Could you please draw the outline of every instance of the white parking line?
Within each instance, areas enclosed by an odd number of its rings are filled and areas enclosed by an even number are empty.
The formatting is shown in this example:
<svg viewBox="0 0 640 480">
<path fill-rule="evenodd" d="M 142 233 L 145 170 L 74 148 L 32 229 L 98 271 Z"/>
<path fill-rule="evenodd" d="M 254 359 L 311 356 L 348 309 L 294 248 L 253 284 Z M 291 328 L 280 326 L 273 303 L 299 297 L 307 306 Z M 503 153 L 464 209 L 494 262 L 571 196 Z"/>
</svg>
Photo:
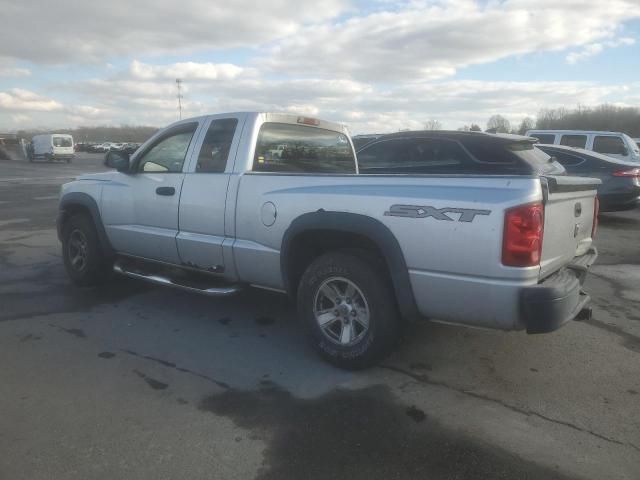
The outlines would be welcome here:
<svg viewBox="0 0 640 480">
<path fill-rule="evenodd" d="M 24 218 L 20 218 L 20 219 L 0 220 L 0 227 L 12 224 L 19 223 L 24 223 L 29 221 L 29 219 Z"/>
<path fill-rule="evenodd" d="M 0 182 L 26 182 L 33 181 L 50 180 L 54 180 L 71 179 L 76 177 L 78 175 L 71 175 L 69 176 L 47 177 L 22 177 L 6 178 L 0 179 Z"/>
</svg>

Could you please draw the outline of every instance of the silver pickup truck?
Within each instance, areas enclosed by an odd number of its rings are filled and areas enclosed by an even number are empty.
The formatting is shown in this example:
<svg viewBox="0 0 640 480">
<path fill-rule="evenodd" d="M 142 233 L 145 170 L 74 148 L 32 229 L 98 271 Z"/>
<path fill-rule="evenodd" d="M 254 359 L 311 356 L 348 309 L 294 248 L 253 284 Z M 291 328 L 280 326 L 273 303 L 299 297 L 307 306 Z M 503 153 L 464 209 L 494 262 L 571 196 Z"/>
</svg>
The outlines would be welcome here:
<svg viewBox="0 0 640 480">
<path fill-rule="evenodd" d="M 306 325 L 313 343 L 325 359 L 343 368 L 362 368 L 372 364 L 395 344 L 403 322 L 423 318 L 478 327 L 539 333 L 553 331 L 569 320 L 589 316 L 588 297 L 581 288 L 588 268 L 598 255 L 591 243 L 597 219 L 596 180 L 566 176 L 559 165 L 533 146 L 534 138 L 459 132 L 406 132 L 383 136 L 364 146 L 356 156 L 346 127 L 326 121 L 280 113 L 232 113 L 182 120 L 160 131 L 130 158 L 123 152 L 109 152 L 104 162 L 117 171 L 83 176 L 63 186 L 59 206 L 58 229 L 66 271 L 76 284 L 87 287 L 109 279 L 111 272 L 212 296 L 229 295 L 250 286 L 286 293 L 296 300 L 300 318 Z"/>
</svg>

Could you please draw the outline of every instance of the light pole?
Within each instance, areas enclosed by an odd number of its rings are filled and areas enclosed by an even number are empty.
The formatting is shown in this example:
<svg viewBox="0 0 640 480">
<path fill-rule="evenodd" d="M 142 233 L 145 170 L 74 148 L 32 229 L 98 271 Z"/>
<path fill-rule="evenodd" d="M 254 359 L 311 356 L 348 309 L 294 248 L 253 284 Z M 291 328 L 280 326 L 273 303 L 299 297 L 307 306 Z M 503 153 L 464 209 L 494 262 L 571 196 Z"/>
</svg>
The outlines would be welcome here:
<svg viewBox="0 0 640 480">
<path fill-rule="evenodd" d="M 183 119 L 182 118 L 182 104 L 181 106 L 182 95 L 181 91 L 182 85 L 182 81 L 180 78 L 176 78 L 175 82 L 176 82 L 177 89 L 178 93 L 177 92 L 178 106 L 179 120 Z"/>
</svg>

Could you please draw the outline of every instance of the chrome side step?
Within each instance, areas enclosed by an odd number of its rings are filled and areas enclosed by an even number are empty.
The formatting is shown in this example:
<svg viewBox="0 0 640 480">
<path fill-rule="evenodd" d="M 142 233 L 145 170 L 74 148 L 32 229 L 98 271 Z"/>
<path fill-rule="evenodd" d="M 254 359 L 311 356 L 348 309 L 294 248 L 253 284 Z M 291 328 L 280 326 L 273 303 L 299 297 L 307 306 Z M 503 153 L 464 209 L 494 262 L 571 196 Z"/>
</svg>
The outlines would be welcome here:
<svg viewBox="0 0 640 480">
<path fill-rule="evenodd" d="M 184 290 L 191 292 L 214 297 L 234 295 L 243 289 L 240 285 L 232 285 L 221 287 L 216 287 L 200 288 L 178 283 L 168 277 L 155 274 L 147 274 L 135 272 L 128 270 L 120 263 L 116 262 L 114 265 L 113 269 L 116 273 L 124 275 L 131 278 L 143 280 L 159 285 L 168 286 Z"/>
</svg>

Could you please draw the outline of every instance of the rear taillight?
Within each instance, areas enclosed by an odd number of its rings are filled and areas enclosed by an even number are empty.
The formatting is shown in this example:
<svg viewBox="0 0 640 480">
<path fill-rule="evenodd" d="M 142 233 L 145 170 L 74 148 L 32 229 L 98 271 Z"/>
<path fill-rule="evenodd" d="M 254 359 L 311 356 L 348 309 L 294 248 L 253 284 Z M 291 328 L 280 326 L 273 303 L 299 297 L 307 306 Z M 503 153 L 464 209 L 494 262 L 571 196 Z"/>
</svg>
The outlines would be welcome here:
<svg viewBox="0 0 640 480">
<path fill-rule="evenodd" d="M 636 178 L 640 177 L 640 168 L 634 168 L 627 170 L 622 170 L 614 171 L 611 175 L 618 177 L 631 177 Z"/>
<path fill-rule="evenodd" d="M 594 238 L 597 231 L 598 224 L 599 208 L 599 198 L 596 196 L 594 200 L 594 207 L 593 224 L 592 229 L 591 238 Z"/>
<path fill-rule="evenodd" d="M 511 208 L 506 211 L 505 216 L 502 256 L 502 263 L 507 266 L 518 267 L 526 267 L 540 265 L 544 226 L 544 207 L 542 203 L 534 203 Z"/>
</svg>

